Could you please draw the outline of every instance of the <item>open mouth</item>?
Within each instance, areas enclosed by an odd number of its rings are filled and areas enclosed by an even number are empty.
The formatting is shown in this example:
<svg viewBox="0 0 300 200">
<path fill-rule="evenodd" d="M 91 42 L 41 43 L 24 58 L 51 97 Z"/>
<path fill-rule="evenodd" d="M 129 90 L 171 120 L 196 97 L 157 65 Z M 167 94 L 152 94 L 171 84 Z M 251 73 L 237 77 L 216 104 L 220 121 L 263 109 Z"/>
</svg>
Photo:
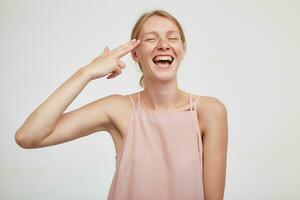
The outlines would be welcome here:
<svg viewBox="0 0 300 200">
<path fill-rule="evenodd" d="M 174 61 L 174 57 L 173 57 L 169 55 L 159 55 L 155 56 L 152 60 L 155 64 L 161 66 L 166 67 L 170 66 L 173 62 Z"/>
</svg>

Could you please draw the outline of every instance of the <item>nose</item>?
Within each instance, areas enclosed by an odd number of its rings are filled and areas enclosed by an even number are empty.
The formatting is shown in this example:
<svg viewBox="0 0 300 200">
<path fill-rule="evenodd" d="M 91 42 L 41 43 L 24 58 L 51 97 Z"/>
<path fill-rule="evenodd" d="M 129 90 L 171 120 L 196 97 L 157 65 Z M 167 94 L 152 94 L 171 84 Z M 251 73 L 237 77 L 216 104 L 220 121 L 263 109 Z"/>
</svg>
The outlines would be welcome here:
<svg viewBox="0 0 300 200">
<path fill-rule="evenodd" d="M 160 39 L 157 46 L 158 50 L 169 50 L 170 48 L 170 47 L 167 41 L 163 39 Z"/>
</svg>

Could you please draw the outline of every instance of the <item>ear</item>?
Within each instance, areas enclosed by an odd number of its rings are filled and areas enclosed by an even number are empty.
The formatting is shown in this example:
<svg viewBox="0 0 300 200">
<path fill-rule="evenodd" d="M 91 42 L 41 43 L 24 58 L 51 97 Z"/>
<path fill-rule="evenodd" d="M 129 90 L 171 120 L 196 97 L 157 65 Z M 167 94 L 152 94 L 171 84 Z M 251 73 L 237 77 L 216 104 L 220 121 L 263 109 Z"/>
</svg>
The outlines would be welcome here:
<svg viewBox="0 0 300 200">
<path fill-rule="evenodd" d="M 182 60 L 183 60 L 186 53 L 186 47 L 184 47 L 183 51 Z"/>
<path fill-rule="evenodd" d="M 132 59 L 136 62 L 138 63 L 139 62 L 139 58 L 138 58 L 136 50 L 132 50 L 131 53 Z"/>
</svg>

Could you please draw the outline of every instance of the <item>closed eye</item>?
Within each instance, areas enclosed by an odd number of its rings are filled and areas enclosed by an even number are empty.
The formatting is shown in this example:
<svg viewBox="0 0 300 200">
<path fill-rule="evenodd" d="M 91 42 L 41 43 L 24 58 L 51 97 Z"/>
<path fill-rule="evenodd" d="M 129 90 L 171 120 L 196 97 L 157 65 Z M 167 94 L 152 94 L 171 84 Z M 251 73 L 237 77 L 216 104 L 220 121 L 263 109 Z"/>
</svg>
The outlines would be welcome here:
<svg viewBox="0 0 300 200">
<path fill-rule="evenodd" d="M 145 39 L 145 41 L 155 41 L 155 38 L 148 38 L 150 39 Z"/>
<path fill-rule="evenodd" d="M 178 38 L 169 38 L 169 40 L 174 41 L 178 40 Z"/>
</svg>

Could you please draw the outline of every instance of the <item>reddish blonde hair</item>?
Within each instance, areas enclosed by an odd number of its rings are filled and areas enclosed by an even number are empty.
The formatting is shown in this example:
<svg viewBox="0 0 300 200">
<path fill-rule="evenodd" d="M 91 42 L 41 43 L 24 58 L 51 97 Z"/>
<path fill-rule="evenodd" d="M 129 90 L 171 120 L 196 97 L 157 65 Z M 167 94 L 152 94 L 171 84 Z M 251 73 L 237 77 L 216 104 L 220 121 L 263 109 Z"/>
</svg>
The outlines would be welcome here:
<svg viewBox="0 0 300 200">
<path fill-rule="evenodd" d="M 186 48 L 186 42 L 184 33 L 181 25 L 177 19 L 169 13 L 165 11 L 161 10 L 155 10 L 153 11 L 144 13 L 144 14 L 140 16 L 140 17 L 135 24 L 132 30 L 131 35 L 131 39 L 137 39 L 139 36 L 140 31 L 144 23 L 152 16 L 159 16 L 164 17 L 170 20 L 175 23 L 179 31 L 181 38 L 182 44 L 183 42 L 183 47 Z M 139 83 L 141 87 L 144 87 L 143 78 L 143 74 L 140 79 Z M 139 66 L 142 71 L 142 68 L 140 64 L 139 62 Z"/>
</svg>

